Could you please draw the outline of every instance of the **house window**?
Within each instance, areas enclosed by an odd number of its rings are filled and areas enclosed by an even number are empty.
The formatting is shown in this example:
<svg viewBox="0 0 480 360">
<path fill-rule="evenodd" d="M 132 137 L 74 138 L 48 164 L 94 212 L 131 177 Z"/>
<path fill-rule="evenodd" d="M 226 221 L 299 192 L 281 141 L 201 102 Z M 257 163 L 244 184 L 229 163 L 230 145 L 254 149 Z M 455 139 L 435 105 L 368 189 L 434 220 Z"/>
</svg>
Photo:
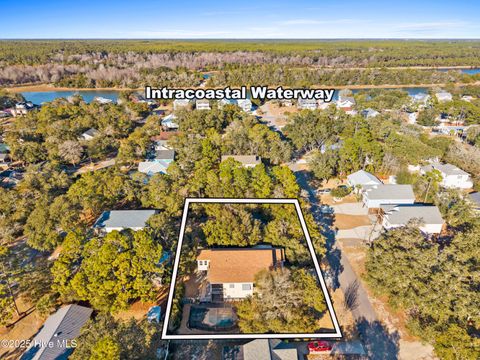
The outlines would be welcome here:
<svg viewBox="0 0 480 360">
<path fill-rule="evenodd" d="M 236 286 L 233 284 L 229 284 L 229 288 L 233 288 Z"/>
<path fill-rule="evenodd" d="M 247 290 L 251 290 L 252 286 L 251 288 L 251 284 L 242 284 L 242 290 L 247 291 Z"/>
</svg>

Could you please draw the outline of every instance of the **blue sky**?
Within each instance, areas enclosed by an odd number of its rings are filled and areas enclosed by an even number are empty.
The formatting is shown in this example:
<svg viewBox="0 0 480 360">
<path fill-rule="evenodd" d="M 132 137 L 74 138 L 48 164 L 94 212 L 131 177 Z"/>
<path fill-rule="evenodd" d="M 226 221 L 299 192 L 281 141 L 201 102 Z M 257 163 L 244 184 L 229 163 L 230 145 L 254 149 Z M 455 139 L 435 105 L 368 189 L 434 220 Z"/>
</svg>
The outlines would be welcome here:
<svg viewBox="0 0 480 360">
<path fill-rule="evenodd" d="M 158 1 L 154 2 L 117 0 L 49 1 L 22 1 L 0 0 L 0 11 L 3 15 L 0 27 L 0 38 L 284 38 L 480 38 L 480 1 L 404 0 L 400 1 L 308 1 L 304 0 L 288 1 L 251 1 L 245 2 L 199 1 Z"/>
</svg>

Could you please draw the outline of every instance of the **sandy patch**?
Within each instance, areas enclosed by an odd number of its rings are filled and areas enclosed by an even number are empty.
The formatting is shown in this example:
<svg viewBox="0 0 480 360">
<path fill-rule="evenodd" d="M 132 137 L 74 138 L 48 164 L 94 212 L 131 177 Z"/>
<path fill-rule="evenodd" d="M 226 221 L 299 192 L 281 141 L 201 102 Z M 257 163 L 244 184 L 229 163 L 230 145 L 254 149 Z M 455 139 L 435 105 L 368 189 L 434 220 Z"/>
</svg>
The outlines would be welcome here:
<svg viewBox="0 0 480 360">
<path fill-rule="evenodd" d="M 371 220 L 367 217 L 369 216 L 355 215 L 335 214 L 335 226 L 339 229 L 352 229 L 356 227 L 361 226 L 371 225 Z"/>
</svg>

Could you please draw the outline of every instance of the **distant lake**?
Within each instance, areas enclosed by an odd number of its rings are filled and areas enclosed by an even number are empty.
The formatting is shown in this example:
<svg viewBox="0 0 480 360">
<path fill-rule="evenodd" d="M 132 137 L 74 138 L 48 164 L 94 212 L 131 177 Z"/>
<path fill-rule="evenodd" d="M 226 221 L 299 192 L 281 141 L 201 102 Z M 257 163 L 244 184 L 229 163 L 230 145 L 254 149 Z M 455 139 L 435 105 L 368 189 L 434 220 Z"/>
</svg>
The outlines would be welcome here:
<svg viewBox="0 0 480 360">
<path fill-rule="evenodd" d="M 111 90 L 100 90 L 96 91 L 88 90 L 84 90 L 82 91 L 56 91 L 34 92 L 23 92 L 22 94 L 26 100 L 39 105 L 45 102 L 50 102 L 58 98 L 66 98 L 73 95 L 77 94 L 81 95 L 86 102 L 89 103 L 96 97 L 101 97 L 106 98 L 112 100 L 116 102 L 119 95 L 119 91 Z"/>
</svg>

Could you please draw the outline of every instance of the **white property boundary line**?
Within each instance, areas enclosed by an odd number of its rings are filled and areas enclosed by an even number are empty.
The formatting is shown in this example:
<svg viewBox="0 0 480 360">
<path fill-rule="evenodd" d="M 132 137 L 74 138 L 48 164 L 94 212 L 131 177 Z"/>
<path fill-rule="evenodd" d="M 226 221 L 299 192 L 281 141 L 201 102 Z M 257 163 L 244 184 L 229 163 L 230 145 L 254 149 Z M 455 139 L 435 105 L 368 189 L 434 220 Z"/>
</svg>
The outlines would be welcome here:
<svg viewBox="0 0 480 360">
<path fill-rule="evenodd" d="M 164 325 L 162 331 L 162 339 L 171 340 L 195 340 L 218 339 L 230 339 L 285 338 L 342 338 L 342 335 L 335 312 L 324 281 L 308 230 L 298 199 L 254 199 L 244 198 L 240 199 L 230 198 L 186 198 L 184 206 L 180 231 L 172 277 L 167 303 Z M 167 334 L 169 320 L 171 313 L 173 299 L 181 252 L 189 206 L 192 203 L 220 203 L 261 204 L 294 204 L 302 227 L 315 268 L 327 305 L 327 307 L 335 329 L 335 333 L 301 333 L 297 334 L 293 333 L 279 334 L 215 334 L 189 334 Z"/>
</svg>

